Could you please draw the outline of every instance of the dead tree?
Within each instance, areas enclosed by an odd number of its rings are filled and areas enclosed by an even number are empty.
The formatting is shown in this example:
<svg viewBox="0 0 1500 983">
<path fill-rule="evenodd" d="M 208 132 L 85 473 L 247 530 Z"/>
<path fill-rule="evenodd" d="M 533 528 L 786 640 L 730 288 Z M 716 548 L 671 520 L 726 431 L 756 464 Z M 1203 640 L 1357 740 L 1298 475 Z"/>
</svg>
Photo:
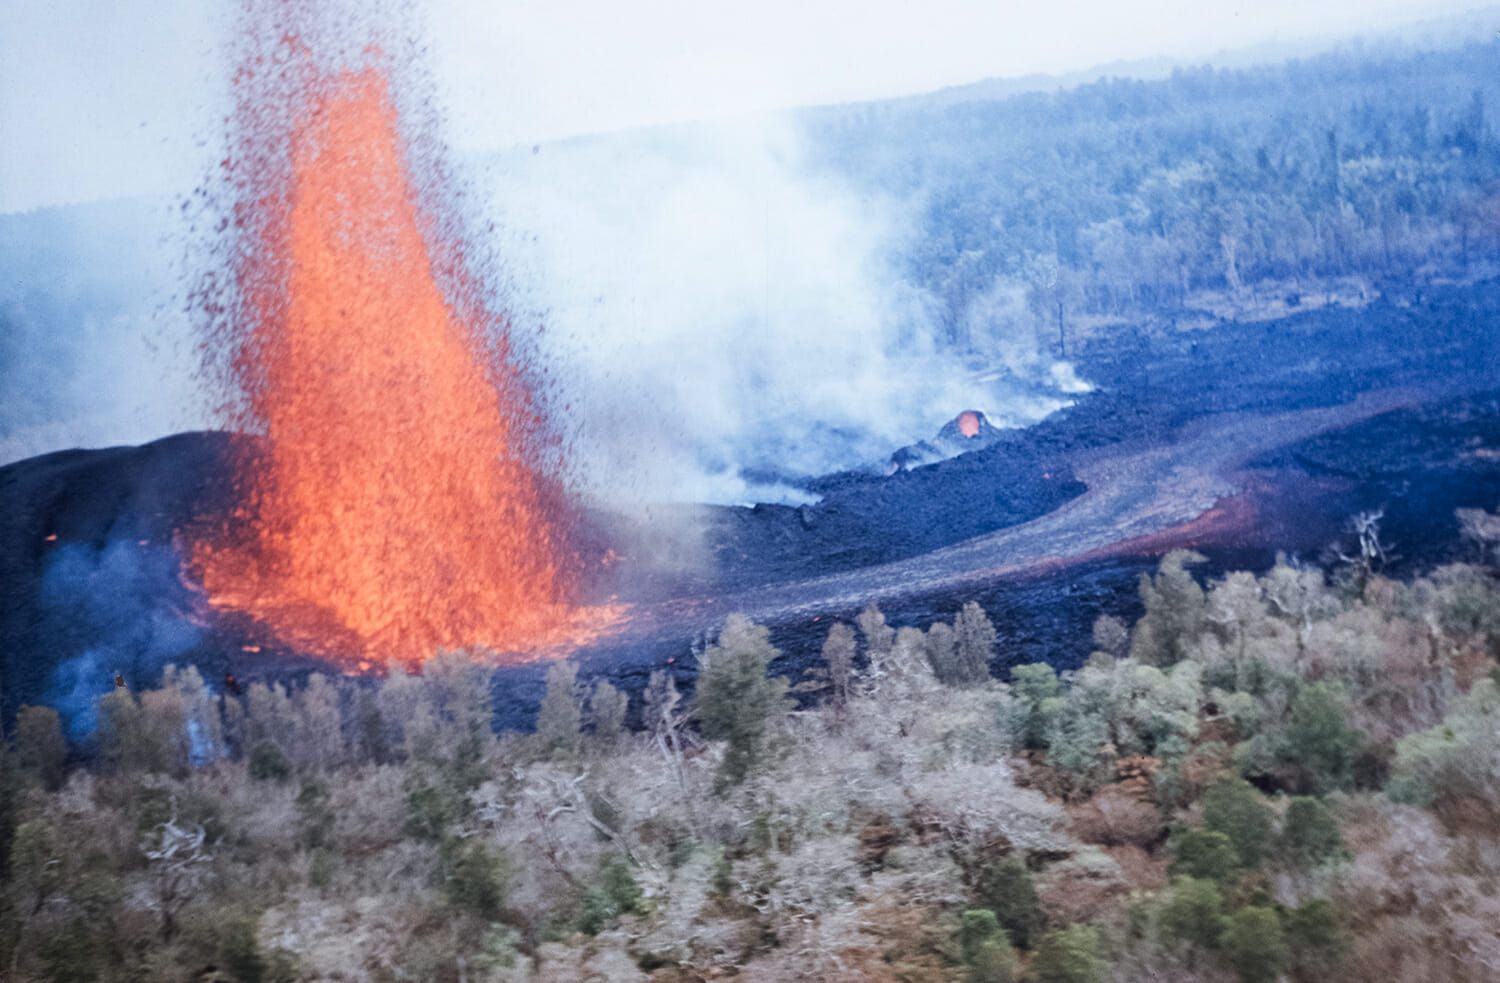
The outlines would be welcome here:
<svg viewBox="0 0 1500 983">
<path fill-rule="evenodd" d="M 153 877 L 153 906 L 161 915 L 161 936 L 163 941 L 171 941 L 177 929 L 177 914 L 194 895 L 205 865 L 213 859 L 204 849 L 206 834 L 202 825 L 195 824 L 190 828 L 178 825 L 175 810 L 172 817 L 157 827 L 149 836 L 143 850 Z"/>
<path fill-rule="evenodd" d="M 1385 512 L 1381 510 L 1360 512 L 1350 519 L 1349 526 L 1356 539 L 1358 553 L 1351 555 L 1338 546 L 1334 547 L 1334 553 L 1350 572 L 1353 583 L 1362 587 L 1374 575 L 1380 572 L 1394 557 L 1388 545 L 1381 540 L 1379 526 Z"/>
</svg>

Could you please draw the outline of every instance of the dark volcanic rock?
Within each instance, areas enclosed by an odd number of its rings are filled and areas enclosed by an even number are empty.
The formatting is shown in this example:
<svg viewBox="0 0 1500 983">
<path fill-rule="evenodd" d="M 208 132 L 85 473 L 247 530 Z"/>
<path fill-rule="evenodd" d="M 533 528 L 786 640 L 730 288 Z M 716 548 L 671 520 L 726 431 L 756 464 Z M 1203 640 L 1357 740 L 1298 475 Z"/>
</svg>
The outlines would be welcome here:
<svg viewBox="0 0 1500 983">
<path fill-rule="evenodd" d="M 1228 488 L 1255 489 L 1255 523 L 1219 541 L 1192 540 L 1215 560 L 1209 569 L 1264 566 L 1283 547 L 1314 555 L 1354 509 L 1386 508 L 1386 532 L 1410 569 L 1456 555 L 1455 507 L 1500 503 L 1500 398 L 1470 394 L 1493 390 L 1500 375 L 1500 282 L 1427 290 L 1420 307 L 1382 302 L 1363 309 L 1312 311 L 1279 321 L 1156 334 L 1115 332 L 1078 351 L 1079 370 L 1100 389 L 1029 429 L 987 434 L 982 449 L 889 476 L 839 473 L 809 484 L 822 499 L 812 506 L 709 510 L 707 537 L 715 563 L 678 581 L 647 582 L 627 630 L 580 653 L 586 675 L 607 674 L 626 689 L 639 689 L 651 669 L 670 663 L 685 684 L 693 678 L 691 647 L 737 606 L 768 623 L 786 654 L 776 668 L 793 673 L 813 662 L 831 619 L 851 617 L 876 582 L 893 623 L 924 626 L 976 597 L 995 615 L 1002 637 L 1002 664 L 1039 660 L 1070 668 L 1088 654 L 1088 627 L 1098 612 L 1134 615 L 1136 576 L 1175 541 L 1168 535 L 1104 556 L 1096 549 L 1065 564 L 1045 559 L 1019 570 L 1012 555 L 973 548 L 972 536 L 1030 536 L 1031 556 L 1068 555 L 1068 526 L 1101 497 L 1075 477 L 1098 451 L 1124 460 L 1183 451 L 1186 434 L 1213 421 L 1241 420 L 1212 433 L 1260 433 L 1256 448 L 1289 445 L 1253 461 L 1242 474 L 1203 474 Z M 56 453 L 0 467 L 0 709 L 8 719 L 23 702 L 63 706 L 75 727 L 86 728 L 88 707 L 121 670 L 132 687 L 152 684 L 167 661 L 196 664 L 213 684 L 232 670 L 241 681 L 295 676 L 317 665 L 280 646 L 260 624 L 210 610 L 182 568 L 184 532 L 223 519 L 232 505 L 228 459 L 241 437 L 194 432 L 135 447 Z M 1382 405 L 1407 407 L 1304 439 L 1270 432 L 1277 412 L 1346 405 L 1356 394 L 1398 387 L 1412 396 Z M 505 725 L 527 724 L 542 690 L 542 668 L 531 666 L 497 672 L 498 719 Z M 1193 469 L 1153 472 L 1139 496 L 1130 473 L 1100 478 L 1127 510 Z M 967 562 L 947 588 L 907 580 L 912 564 L 931 570 Z"/>
<path fill-rule="evenodd" d="M 948 423 L 931 439 L 901 448 L 890 456 L 888 471 L 908 470 L 988 447 L 1003 436 L 1004 431 L 992 425 L 985 414 L 977 410 L 964 410 Z"/>
<path fill-rule="evenodd" d="M 135 447 L 64 451 L 0 467 L 0 700 L 6 720 L 24 703 L 46 702 L 63 708 L 76 728 L 86 725 L 94 697 L 109 690 L 118 671 L 132 688 L 152 685 L 167 662 L 196 664 L 212 684 L 232 670 L 242 680 L 307 668 L 313 663 L 271 646 L 251 657 L 241 649 L 249 636 L 219 622 L 182 572 L 182 534 L 199 523 L 221 519 L 232 505 L 229 458 L 237 439 L 221 432 L 191 432 Z"/>
<path fill-rule="evenodd" d="M 1033 519 L 1054 509 L 1085 490 L 1065 461 L 1032 445 L 1024 431 L 996 432 L 983 448 L 950 459 L 885 476 L 850 471 L 815 480 L 808 488 L 822 497 L 817 503 L 803 506 L 762 505 L 714 510 L 707 536 L 717 562 L 717 586 L 741 587 L 793 577 L 804 577 L 893 561 Z"/>
</svg>

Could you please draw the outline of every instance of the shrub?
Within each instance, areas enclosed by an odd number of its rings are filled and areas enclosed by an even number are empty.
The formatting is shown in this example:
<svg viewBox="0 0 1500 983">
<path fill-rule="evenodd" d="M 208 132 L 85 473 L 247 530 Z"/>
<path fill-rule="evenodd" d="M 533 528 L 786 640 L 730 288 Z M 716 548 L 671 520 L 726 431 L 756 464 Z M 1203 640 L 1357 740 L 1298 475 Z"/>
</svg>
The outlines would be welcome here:
<svg viewBox="0 0 1500 983">
<path fill-rule="evenodd" d="M 1321 800 L 1308 797 L 1296 797 L 1291 800 L 1284 818 L 1281 840 L 1283 850 L 1289 861 L 1300 866 L 1320 864 L 1339 855 L 1343 845 L 1337 822 Z"/>
<path fill-rule="evenodd" d="M 1175 857 L 1170 869 L 1173 875 L 1218 882 L 1227 878 L 1241 866 L 1240 856 L 1230 838 L 1222 832 L 1207 830 L 1188 830 L 1180 835 L 1173 844 Z"/>
<path fill-rule="evenodd" d="M 614 922 L 620 915 L 637 910 L 643 893 L 624 858 L 616 857 L 607 862 L 601 869 L 600 882 L 586 893 L 581 905 L 579 923 L 580 929 L 588 934 L 596 934 Z"/>
<path fill-rule="evenodd" d="M 1279 917 L 1273 908 L 1259 906 L 1248 906 L 1237 911 L 1229 917 L 1222 941 L 1224 960 L 1236 973 L 1243 983 L 1273 983 L 1290 963 L 1290 951 Z"/>
<path fill-rule="evenodd" d="M 1209 881 L 1189 878 L 1175 880 L 1161 911 L 1161 927 L 1165 937 L 1193 948 L 1207 950 L 1217 948 L 1227 927 L 1223 897 L 1217 885 Z"/>
<path fill-rule="evenodd" d="M 258 919 L 252 916 L 240 914 L 228 916 L 218 929 L 218 958 L 231 978 L 238 983 L 263 983 L 273 978 L 271 963 L 261 950 L 258 939 Z"/>
<path fill-rule="evenodd" d="M 447 835 L 449 826 L 458 817 L 456 806 L 452 796 L 442 788 L 424 784 L 408 791 L 404 802 L 405 821 L 404 826 L 406 834 L 422 841 L 433 843 L 441 842 Z"/>
<path fill-rule="evenodd" d="M 50 930 L 45 930 L 41 938 L 33 942 L 44 970 L 43 978 L 52 983 L 92 983 L 100 978 L 104 955 L 98 940 L 84 919 L 74 918 Z"/>
<path fill-rule="evenodd" d="M 1018 703 L 1020 717 L 1016 724 L 1017 738 L 1027 748 L 1045 748 L 1051 718 L 1061 712 L 1065 704 L 1062 699 L 1063 687 L 1052 667 L 1043 662 L 1014 667 L 1012 671 L 1011 687 Z"/>
<path fill-rule="evenodd" d="M 1208 789 L 1203 798 L 1203 815 L 1206 828 L 1224 834 L 1232 844 L 1242 864 L 1248 867 L 1258 866 L 1266 856 L 1274 837 L 1274 813 L 1262 795 L 1249 783 L 1237 778 L 1226 778 L 1217 782 Z"/>
<path fill-rule="evenodd" d="M 248 762 L 248 772 L 251 778 L 260 781 L 269 781 L 284 782 L 291 776 L 291 766 L 286 757 L 276 743 L 268 739 L 257 742 L 251 750 Z"/>
<path fill-rule="evenodd" d="M 298 837 L 303 847 L 310 850 L 317 850 L 327 845 L 332 833 L 335 816 L 329 801 L 328 788 L 320 781 L 308 781 L 303 783 L 295 802 L 298 818 Z"/>
<path fill-rule="evenodd" d="M 1363 734 L 1346 724 L 1344 696 L 1337 687 L 1326 681 L 1301 688 L 1293 701 L 1290 720 L 1286 729 L 1284 757 L 1300 774 L 1300 788 L 1319 794 L 1348 787 L 1352 782 L 1354 765 L 1363 742 Z"/>
<path fill-rule="evenodd" d="M 1153 802 L 1142 799 L 1119 784 L 1107 785 L 1087 801 L 1074 809 L 1072 827 L 1075 835 L 1086 842 L 1107 845 L 1133 844 L 1148 847 L 1161 837 L 1164 827 L 1162 812 Z"/>
<path fill-rule="evenodd" d="M 1100 714 L 1056 698 L 1040 705 L 1037 712 L 1045 721 L 1044 743 L 1048 750 L 1048 764 L 1067 778 L 1070 792 L 1086 793 L 1109 781 L 1114 771 L 1115 759 L 1108 720 Z"/>
<path fill-rule="evenodd" d="M 960 917 L 959 940 L 968 978 L 976 983 L 1009 983 L 1015 978 L 1016 955 L 1004 930 L 1000 926 L 995 913 L 987 909 L 972 909 L 962 912 Z"/>
<path fill-rule="evenodd" d="M 1045 934 L 1039 943 L 1030 973 L 1038 983 L 1102 983 L 1108 972 L 1108 964 L 1098 932 L 1089 925 L 1076 924 Z"/>
<path fill-rule="evenodd" d="M 1347 932 L 1335 907 L 1325 899 L 1313 899 L 1287 912 L 1285 929 L 1295 975 L 1303 979 L 1317 979 L 1325 976 L 1334 968 L 1348 946 Z"/>
<path fill-rule="evenodd" d="M 1013 853 L 984 868 L 980 875 L 977 894 L 982 903 L 993 912 L 1010 941 L 1026 950 L 1037 940 L 1045 918 L 1031 873 L 1022 859 Z"/>
<path fill-rule="evenodd" d="M 1388 793 L 1399 801 L 1436 806 L 1441 814 L 1454 816 L 1478 806 L 1492 818 L 1500 815 L 1500 744 L 1494 737 L 1500 726 L 1500 684 L 1489 678 L 1476 682 L 1468 693 L 1454 704 L 1439 726 L 1405 737 L 1399 742 Z"/>
<path fill-rule="evenodd" d="M 446 841 L 443 850 L 443 886 L 445 894 L 451 904 L 489 921 L 498 919 L 504 904 L 507 869 L 502 855 L 474 839 Z"/>
</svg>

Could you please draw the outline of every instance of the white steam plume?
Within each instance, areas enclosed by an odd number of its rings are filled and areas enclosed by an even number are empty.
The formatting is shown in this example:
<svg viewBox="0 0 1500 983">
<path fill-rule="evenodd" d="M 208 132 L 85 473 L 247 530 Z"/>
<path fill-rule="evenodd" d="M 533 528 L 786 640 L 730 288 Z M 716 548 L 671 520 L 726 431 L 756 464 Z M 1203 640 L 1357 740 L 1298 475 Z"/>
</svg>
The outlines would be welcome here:
<svg viewBox="0 0 1500 983">
<path fill-rule="evenodd" d="M 544 346 L 560 374 L 587 489 L 609 498 L 732 502 L 787 495 L 789 490 L 745 480 L 743 468 L 807 475 L 876 462 L 899 446 L 929 436 L 961 409 L 994 400 L 993 391 L 936 346 L 927 297 L 900 280 L 891 262 L 915 226 L 895 202 L 857 196 L 842 182 L 813 175 L 803 166 L 800 135 L 790 120 L 763 118 L 574 140 L 506 156 L 487 179 L 509 239 L 504 251 L 525 305 L 547 324 Z"/>
</svg>

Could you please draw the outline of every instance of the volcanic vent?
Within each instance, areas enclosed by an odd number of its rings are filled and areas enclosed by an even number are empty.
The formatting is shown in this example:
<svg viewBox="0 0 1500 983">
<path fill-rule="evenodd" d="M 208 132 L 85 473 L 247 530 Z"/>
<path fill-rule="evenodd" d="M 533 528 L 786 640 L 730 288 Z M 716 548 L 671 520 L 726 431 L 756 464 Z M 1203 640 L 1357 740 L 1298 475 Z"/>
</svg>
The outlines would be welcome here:
<svg viewBox="0 0 1500 983">
<path fill-rule="evenodd" d="M 224 164 L 233 217 L 226 225 L 230 282 L 218 288 L 210 335 L 210 360 L 236 393 L 231 423 L 264 439 L 248 442 L 236 469 L 242 504 L 232 525 L 194 543 L 192 563 L 213 607 L 247 612 L 270 626 L 289 644 L 360 668 L 391 660 L 417 664 L 442 648 L 478 647 L 529 658 L 596 635 L 612 612 L 577 605 L 582 567 L 572 547 L 573 512 L 556 475 L 559 451 L 547 438 L 534 393 L 501 318 L 482 297 L 462 241 L 440 217 L 445 190 L 430 140 L 399 111 L 392 61 L 376 46 L 319 50 L 316 31 L 291 33 L 261 24 L 267 43 L 254 45 L 239 74 L 236 153 Z"/>
</svg>

